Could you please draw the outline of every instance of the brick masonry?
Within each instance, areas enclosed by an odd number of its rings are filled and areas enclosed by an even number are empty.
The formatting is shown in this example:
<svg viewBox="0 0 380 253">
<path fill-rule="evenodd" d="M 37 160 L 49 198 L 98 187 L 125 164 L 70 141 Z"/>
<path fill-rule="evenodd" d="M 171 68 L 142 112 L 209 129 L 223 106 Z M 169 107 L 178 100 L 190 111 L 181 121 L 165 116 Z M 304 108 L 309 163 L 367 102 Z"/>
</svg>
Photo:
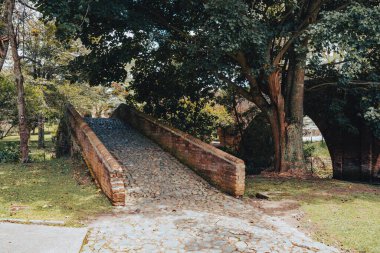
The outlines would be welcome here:
<svg viewBox="0 0 380 253">
<path fill-rule="evenodd" d="M 190 167 L 197 173 L 213 185 L 221 190 L 234 196 L 243 196 L 245 187 L 245 165 L 243 161 L 235 157 L 197 139 L 192 136 L 181 131 L 165 125 L 159 122 L 155 119 L 122 103 L 113 113 L 112 117 L 120 119 L 129 124 L 154 141 L 164 149 L 170 153 L 183 163 Z"/>
<path fill-rule="evenodd" d="M 72 138 L 78 146 L 83 157 L 93 176 L 97 183 L 101 188 L 105 195 L 109 198 L 113 205 L 118 206 L 125 205 L 125 191 L 123 171 L 122 167 L 109 152 L 93 131 L 84 120 L 82 116 L 78 113 L 72 105 L 67 105 L 66 118 Z"/>
<path fill-rule="evenodd" d="M 348 95 L 339 91 L 334 85 L 328 89 L 305 93 L 305 114 L 309 116 L 316 124 L 324 137 L 330 153 L 333 165 L 333 178 L 344 180 L 360 181 L 376 183 L 380 182 L 380 139 L 376 138 L 371 130 L 366 124 L 362 117 L 358 117 L 358 111 L 354 108 L 359 107 L 360 100 L 354 95 Z M 333 99 L 340 99 L 344 95 L 349 107 L 345 108 L 343 113 L 350 121 L 353 126 L 357 129 L 357 133 L 346 131 L 332 120 L 330 114 L 326 113 L 331 105 Z M 325 94 L 331 94 L 326 97 Z"/>
</svg>

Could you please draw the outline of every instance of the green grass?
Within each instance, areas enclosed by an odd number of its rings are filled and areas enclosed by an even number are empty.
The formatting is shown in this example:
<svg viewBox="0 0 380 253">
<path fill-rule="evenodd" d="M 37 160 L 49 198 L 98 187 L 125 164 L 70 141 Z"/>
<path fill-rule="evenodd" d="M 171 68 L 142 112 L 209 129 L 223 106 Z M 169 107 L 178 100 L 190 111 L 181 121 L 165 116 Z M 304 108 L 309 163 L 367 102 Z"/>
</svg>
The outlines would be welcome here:
<svg viewBox="0 0 380 253">
<path fill-rule="evenodd" d="M 81 164 L 70 159 L 54 159 L 53 152 L 53 146 L 47 135 L 47 148 L 44 150 L 37 150 L 36 136 L 32 136 L 31 141 L 31 157 L 34 162 L 24 165 L 16 163 L 12 163 L 0 164 L 0 218 L 12 218 L 32 220 L 32 219 L 53 220 L 63 220 L 68 226 L 78 226 L 89 217 L 102 213 L 111 209 L 111 206 L 108 200 L 96 187 Z M 1 141 L 18 141 L 18 137 L 11 136 Z"/>
<path fill-rule="evenodd" d="M 302 222 L 307 228 L 312 230 L 313 235 L 317 240 L 346 249 L 353 249 L 362 252 L 374 253 L 380 252 L 380 187 L 371 185 L 353 183 L 334 180 L 312 180 L 282 179 L 256 177 L 247 179 L 246 192 L 246 197 L 252 197 L 258 192 L 270 192 L 274 200 L 288 199 L 295 200 L 300 204 L 300 209 L 305 212 L 305 216 Z"/>
<path fill-rule="evenodd" d="M 328 150 L 327 146 L 325 142 L 317 141 L 319 142 L 305 142 L 304 145 L 305 148 L 311 147 L 313 150 L 311 155 L 315 157 L 326 158 L 330 158 L 330 154 Z"/>
</svg>

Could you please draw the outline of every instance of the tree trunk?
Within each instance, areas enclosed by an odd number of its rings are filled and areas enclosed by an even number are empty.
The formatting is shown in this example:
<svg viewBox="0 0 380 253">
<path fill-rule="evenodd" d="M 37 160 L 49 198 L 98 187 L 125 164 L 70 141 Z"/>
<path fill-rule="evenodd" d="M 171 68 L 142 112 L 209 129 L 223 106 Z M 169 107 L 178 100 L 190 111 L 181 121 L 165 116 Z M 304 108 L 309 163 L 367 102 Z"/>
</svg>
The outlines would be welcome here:
<svg viewBox="0 0 380 253">
<path fill-rule="evenodd" d="M 10 125 L 12 126 L 5 131 L 6 132 L 1 133 L 0 138 L 0 140 L 6 137 L 7 137 L 7 136 L 14 126 L 15 125 Z"/>
<path fill-rule="evenodd" d="M 275 168 L 280 172 L 285 172 L 289 170 L 297 170 L 304 174 L 306 168 L 303 149 L 303 120 L 304 114 L 303 110 L 304 96 L 305 67 L 306 63 L 308 39 L 304 38 L 293 44 L 289 51 L 289 66 L 286 80 L 281 80 L 286 83 L 286 94 L 284 99 L 282 95 L 277 96 L 286 100 L 286 107 L 284 108 L 285 104 L 274 102 L 275 109 L 273 111 L 277 111 L 277 122 L 278 126 L 274 126 L 274 131 L 278 131 L 278 140 L 275 140 L 276 145 L 280 145 L 276 149 L 280 156 Z M 316 1 L 310 1 L 305 7 L 304 17 L 309 17 L 308 23 L 314 23 L 321 6 L 322 1 L 318 0 Z M 276 120 L 273 115 L 276 113 L 272 112 L 271 115 L 273 124 L 276 124 Z M 269 82 L 276 82 L 278 81 L 270 78 Z M 275 92 L 282 94 L 281 90 L 276 89 Z M 273 94 L 270 99 L 273 101 Z M 270 84 L 270 89 L 273 89 Z"/>
<path fill-rule="evenodd" d="M 292 168 L 297 169 L 305 169 L 305 162 L 303 148 L 303 121 L 304 113 L 303 109 L 304 97 L 304 87 L 305 71 L 306 53 L 299 53 L 299 52 L 295 54 L 294 66 L 292 68 L 294 73 L 290 73 L 293 77 L 290 83 L 288 83 L 289 90 L 287 98 L 288 102 L 287 115 L 286 122 L 287 120 L 286 133 L 286 160 L 291 161 Z M 304 49 L 302 44 L 301 51 Z"/>
<path fill-rule="evenodd" d="M 38 149 L 42 149 L 45 148 L 45 143 L 44 139 L 45 135 L 44 128 L 45 119 L 43 115 L 41 114 L 39 114 L 38 117 Z"/>
<path fill-rule="evenodd" d="M 9 38 L 14 65 L 14 72 L 15 80 L 17 88 L 17 103 L 19 124 L 20 144 L 21 158 L 21 162 L 25 163 L 29 161 L 29 150 L 28 143 L 30 135 L 27 123 L 25 103 L 24 86 L 24 79 L 22 73 L 21 65 L 21 61 L 18 52 L 17 38 L 15 32 L 13 25 L 12 19 L 12 15 L 14 10 L 15 4 L 15 0 L 6 0 L 8 15 L 8 28 Z"/>
<path fill-rule="evenodd" d="M 11 3 L 8 1 L 3 4 L 1 12 L 1 21 L 3 26 L 0 30 L 0 71 L 2 70 L 4 63 L 5 62 L 9 46 L 9 28 L 8 30 L 9 24 L 8 26 L 9 18 L 9 12 L 8 10 L 9 6 L 7 6 Z"/>
<path fill-rule="evenodd" d="M 271 127 L 274 149 L 274 162 L 273 166 L 275 171 L 279 172 L 282 170 L 282 166 L 280 165 L 284 162 L 282 162 L 282 144 L 281 146 L 283 131 L 280 130 L 284 127 L 281 126 L 281 122 L 279 121 L 278 112 L 274 106 L 270 109 L 270 110 L 266 111 L 266 114 Z"/>
<path fill-rule="evenodd" d="M 274 145 L 275 156 L 274 169 L 279 172 L 285 172 L 289 170 L 299 170 L 301 171 L 305 169 L 305 165 L 303 152 L 302 131 L 303 109 L 303 81 L 304 73 L 303 68 L 295 69 L 296 75 L 291 85 L 292 89 L 291 94 L 294 94 L 292 103 L 290 107 L 292 112 L 290 115 L 286 115 L 285 100 L 281 91 L 280 77 L 279 72 L 272 73 L 268 79 L 268 82 L 270 90 L 270 95 L 272 103 L 270 109 L 266 111 L 267 117 L 271 125 Z M 292 117 L 295 114 L 297 118 Z"/>
</svg>

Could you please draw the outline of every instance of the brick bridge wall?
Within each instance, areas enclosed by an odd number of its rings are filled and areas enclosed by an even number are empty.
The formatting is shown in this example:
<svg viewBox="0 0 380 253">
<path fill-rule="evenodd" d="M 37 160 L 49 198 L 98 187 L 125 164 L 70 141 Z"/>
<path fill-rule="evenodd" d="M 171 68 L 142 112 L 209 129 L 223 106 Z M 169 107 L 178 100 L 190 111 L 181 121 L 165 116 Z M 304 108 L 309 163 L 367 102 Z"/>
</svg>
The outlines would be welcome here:
<svg viewBox="0 0 380 253">
<path fill-rule="evenodd" d="M 118 206 L 125 205 L 125 189 L 123 179 L 122 167 L 109 152 L 93 131 L 83 119 L 82 117 L 75 109 L 72 105 L 68 105 L 66 109 L 65 121 L 68 128 L 67 132 L 71 137 L 72 141 L 79 147 L 81 154 L 90 170 L 92 175 L 104 193 L 110 200 L 112 204 Z M 72 147 L 74 143 L 71 144 Z"/>
<path fill-rule="evenodd" d="M 316 124 L 324 137 L 330 153 L 333 165 L 333 177 L 337 179 L 358 181 L 375 182 L 380 182 L 380 140 L 376 138 L 362 118 L 357 116 L 359 113 L 356 108 L 360 102 L 355 94 L 352 95 L 341 92 L 334 86 L 324 89 L 305 93 L 305 112 Z M 343 108 L 343 113 L 357 129 L 357 133 L 345 131 L 343 127 L 336 124 L 331 118 L 332 116 L 328 113 L 329 107 L 333 106 L 334 99 L 341 99 L 342 95 L 347 102 L 347 106 Z M 329 93 L 329 96 L 324 95 Z"/>
<path fill-rule="evenodd" d="M 245 187 L 245 165 L 243 161 L 214 147 L 199 140 L 188 134 L 176 129 L 164 125 L 153 118 L 126 105 L 122 104 L 117 108 L 112 117 L 119 118 L 132 126 L 157 143 L 167 151 L 169 152 L 182 162 L 187 165 L 213 185 L 225 192 L 235 196 L 243 196 Z"/>
<path fill-rule="evenodd" d="M 380 140 L 376 139 L 366 125 L 362 124 L 359 128 L 359 134 L 355 134 L 344 132 L 342 130 L 327 123 L 327 119 L 315 117 L 313 119 L 322 133 L 324 137 L 330 153 L 333 166 L 333 177 L 337 179 L 348 180 L 374 182 L 380 182 Z"/>
</svg>

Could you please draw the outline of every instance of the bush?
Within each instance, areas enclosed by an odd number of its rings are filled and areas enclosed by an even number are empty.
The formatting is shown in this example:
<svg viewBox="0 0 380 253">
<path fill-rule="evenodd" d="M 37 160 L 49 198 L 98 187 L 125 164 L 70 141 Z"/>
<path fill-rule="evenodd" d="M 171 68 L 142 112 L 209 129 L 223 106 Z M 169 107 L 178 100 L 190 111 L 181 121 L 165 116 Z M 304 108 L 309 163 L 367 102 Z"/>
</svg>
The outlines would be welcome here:
<svg viewBox="0 0 380 253">
<path fill-rule="evenodd" d="M 312 157 L 316 149 L 315 146 L 310 145 L 308 144 L 312 144 L 308 142 L 306 143 L 305 143 L 303 148 L 304 150 L 304 155 L 305 159 Z"/>
<path fill-rule="evenodd" d="M 0 163 L 15 162 L 19 161 L 20 157 L 19 145 L 17 143 L 9 142 L 2 142 L 0 146 Z"/>
<path fill-rule="evenodd" d="M 274 155 L 274 146 L 271 132 L 271 128 L 264 114 L 260 113 L 251 121 L 249 125 L 244 131 L 242 139 L 239 150 L 239 157 L 243 159 L 246 164 L 246 172 L 248 175 L 255 174 L 259 174 L 263 169 L 271 167 L 273 165 Z"/>
</svg>

